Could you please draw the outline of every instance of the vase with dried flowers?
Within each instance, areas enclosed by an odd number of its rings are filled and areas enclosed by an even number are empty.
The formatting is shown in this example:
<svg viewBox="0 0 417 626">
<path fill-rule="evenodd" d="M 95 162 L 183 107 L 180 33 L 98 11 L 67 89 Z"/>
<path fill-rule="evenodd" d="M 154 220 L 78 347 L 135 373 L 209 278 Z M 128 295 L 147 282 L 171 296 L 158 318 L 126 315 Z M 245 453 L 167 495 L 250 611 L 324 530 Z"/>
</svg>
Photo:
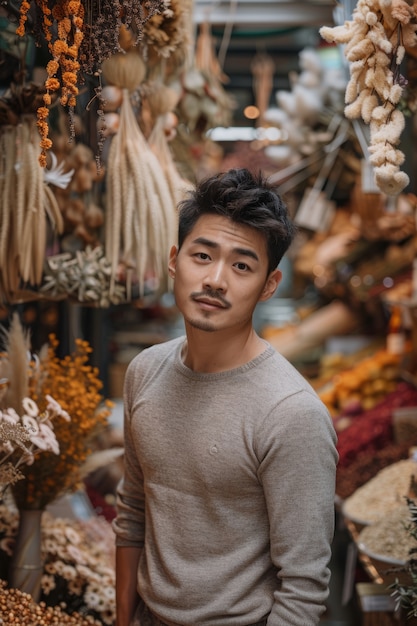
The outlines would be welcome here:
<svg viewBox="0 0 417 626">
<path fill-rule="evenodd" d="M 29 337 L 23 330 L 17 315 L 14 315 L 8 334 L 6 349 L 0 362 L 0 373 L 9 383 L 0 405 L 15 408 L 20 397 L 29 398 L 26 402 L 31 413 L 26 419 L 54 411 L 65 416 L 71 415 L 71 421 L 60 420 L 55 423 L 55 435 L 60 450 L 48 449 L 34 459 L 32 464 L 19 467 L 23 477 L 11 486 L 13 497 L 20 514 L 20 524 L 24 537 L 21 542 L 18 537 L 13 554 L 9 580 L 13 586 L 26 591 L 27 572 L 35 572 L 42 577 L 42 566 L 40 562 L 40 534 L 41 512 L 58 497 L 75 491 L 82 485 L 84 466 L 92 450 L 92 440 L 107 424 L 111 403 L 102 403 L 100 392 L 102 384 L 98 377 L 98 371 L 88 363 L 89 355 L 92 350 L 86 341 L 76 339 L 76 347 L 73 354 L 60 358 L 56 354 L 58 343 L 55 337 L 50 337 L 50 344 L 42 349 L 39 355 L 28 358 L 30 354 Z M 34 596 L 40 592 L 39 582 L 31 590 Z M 16 572 L 22 572 L 26 575 L 17 579 Z"/>
<path fill-rule="evenodd" d="M 0 362 L 3 377 L 0 404 L 0 500 L 3 499 L 7 488 L 24 479 L 23 468 L 33 464 L 41 452 L 59 455 L 59 445 L 53 430 L 53 420 L 59 416 L 69 422 L 70 416 L 51 395 L 47 395 L 44 410 L 40 411 L 38 404 L 31 398 L 27 396 L 28 390 L 26 368 L 16 377 L 16 365 L 26 365 L 17 359 L 8 359 L 4 354 Z M 40 544 L 40 534 L 42 509 L 29 511 L 21 510 L 19 528 L 15 543 L 14 558 L 12 562 L 9 577 L 12 585 L 30 594 L 35 598 L 39 597 L 42 566 Z M 17 355 L 25 353 L 23 359 L 27 358 L 28 339 L 21 328 L 17 318 L 14 318 L 8 338 L 9 348 L 15 350 Z"/>
</svg>

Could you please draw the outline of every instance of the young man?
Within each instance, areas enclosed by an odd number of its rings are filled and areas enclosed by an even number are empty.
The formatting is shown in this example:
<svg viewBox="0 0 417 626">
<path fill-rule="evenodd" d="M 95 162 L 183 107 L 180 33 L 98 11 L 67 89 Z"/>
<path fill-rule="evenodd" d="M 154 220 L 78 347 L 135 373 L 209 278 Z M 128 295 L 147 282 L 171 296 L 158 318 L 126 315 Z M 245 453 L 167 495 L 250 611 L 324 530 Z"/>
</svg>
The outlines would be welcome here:
<svg viewBox="0 0 417 626">
<path fill-rule="evenodd" d="M 333 535 L 335 470 L 337 457 L 332 419 L 313 390 L 300 374 L 253 330 L 252 315 L 256 304 L 273 296 L 282 276 L 278 264 L 291 242 L 295 231 L 280 198 L 267 181 L 244 170 L 233 170 L 202 181 L 180 207 L 178 247 L 171 248 L 169 266 L 177 305 L 185 320 L 186 336 L 142 351 L 130 364 L 125 381 L 125 473 L 118 490 L 118 512 L 114 527 L 117 537 L 116 587 L 117 595 L 117 626 L 250 626 L 312 626 L 318 623 L 328 594 L 330 547 Z"/>
</svg>

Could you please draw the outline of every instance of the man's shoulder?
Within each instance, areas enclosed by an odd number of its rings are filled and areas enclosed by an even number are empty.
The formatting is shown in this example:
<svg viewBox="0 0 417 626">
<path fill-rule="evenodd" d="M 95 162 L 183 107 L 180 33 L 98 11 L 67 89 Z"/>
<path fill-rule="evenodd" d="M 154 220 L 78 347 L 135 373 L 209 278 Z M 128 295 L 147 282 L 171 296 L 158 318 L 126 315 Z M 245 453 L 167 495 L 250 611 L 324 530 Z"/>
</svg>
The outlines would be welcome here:
<svg viewBox="0 0 417 626">
<path fill-rule="evenodd" d="M 266 365 L 265 381 L 275 390 L 276 395 L 281 395 L 290 396 L 300 392 L 309 394 L 313 397 L 318 397 L 316 392 L 310 383 L 302 373 L 289 361 L 274 348 L 270 345 L 269 350 L 270 357 Z"/>
<path fill-rule="evenodd" d="M 165 359 L 171 354 L 175 354 L 180 344 L 184 341 L 184 337 L 177 337 L 167 341 L 156 343 L 141 350 L 133 359 L 131 363 L 139 365 L 145 362 L 149 363 L 155 360 Z"/>
</svg>

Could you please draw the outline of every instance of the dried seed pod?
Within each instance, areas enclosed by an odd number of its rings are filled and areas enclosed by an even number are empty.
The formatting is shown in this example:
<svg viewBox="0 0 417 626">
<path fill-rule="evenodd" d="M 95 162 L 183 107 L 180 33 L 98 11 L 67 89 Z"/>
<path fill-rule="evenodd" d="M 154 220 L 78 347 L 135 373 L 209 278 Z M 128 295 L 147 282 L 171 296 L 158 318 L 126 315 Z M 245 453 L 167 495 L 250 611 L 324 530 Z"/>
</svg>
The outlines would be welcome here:
<svg viewBox="0 0 417 626">
<path fill-rule="evenodd" d="M 116 53 L 104 61 L 102 65 L 102 70 L 105 80 L 111 85 L 127 89 L 131 92 L 135 90 L 143 81 L 146 75 L 146 66 L 143 59 L 136 49 L 132 49 L 125 53 L 119 52 Z"/>
</svg>

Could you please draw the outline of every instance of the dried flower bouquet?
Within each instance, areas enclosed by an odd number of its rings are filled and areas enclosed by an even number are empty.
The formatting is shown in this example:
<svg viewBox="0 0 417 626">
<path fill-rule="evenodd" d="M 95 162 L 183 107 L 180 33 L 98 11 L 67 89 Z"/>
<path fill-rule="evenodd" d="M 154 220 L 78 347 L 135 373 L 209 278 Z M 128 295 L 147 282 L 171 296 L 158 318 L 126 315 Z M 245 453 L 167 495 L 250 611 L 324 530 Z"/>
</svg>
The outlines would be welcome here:
<svg viewBox="0 0 417 626">
<path fill-rule="evenodd" d="M 0 375 L 8 380 L 7 390 L 0 403 L 3 408 L 10 407 L 18 412 L 24 398 L 29 398 L 33 419 L 37 409 L 42 414 L 46 411 L 51 415 L 52 410 L 64 416 L 70 415 L 72 421 L 58 420 L 54 421 L 54 433 L 59 446 L 59 454 L 55 454 L 58 448 L 44 450 L 42 454 L 36 457 L 31 465 L 19 466 L 25 479 L 17 482 L 12 486 L 14 498 L 19 509 L 43 509 L 58 497 L 75 491 L 82 485 L 83 467 L 92 451 L 93 439 L 106 426 L 111 404 L 103 401 L 100 391 L 102 384 L 98 376 L 98 370 L 88 363 L 92 349 L 85 340 L 75 339 L 75 349 L 72 354 L 59 358 L 56 353 L 58 346 L 58 340 L 51 335 L 49 344 L 42 349 L 40 354 L 28 359 L 29 337 L 24 332 L 17 315 L 15 313 L 7 338 L 6 349 L 0 361 Z M 52 448 L 52 439 L 49 434 L 49 443 Z M 38 445 L 44 443 L 38 438 Z"/>
</svg>

